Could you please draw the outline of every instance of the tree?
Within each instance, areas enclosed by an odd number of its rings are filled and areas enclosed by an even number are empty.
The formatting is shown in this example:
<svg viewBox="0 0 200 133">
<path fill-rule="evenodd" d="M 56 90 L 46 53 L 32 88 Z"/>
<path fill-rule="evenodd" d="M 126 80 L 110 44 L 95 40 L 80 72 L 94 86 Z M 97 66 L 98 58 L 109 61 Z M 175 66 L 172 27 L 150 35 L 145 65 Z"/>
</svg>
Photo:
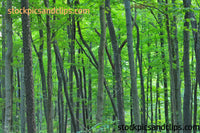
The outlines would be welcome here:
<svg viewBox="0 0 200 133">
<path fill-rule="evenodd" d="M 184 28 L 183 32 L 184 38 L 183 45 L 184 43 L 184 54 L 183 58 L 184 64 L 184 83 L 185 81 L 184 88 L 185 86 L 184 93 L 184 104 L 183 109 L 184 121 L 184 125 L 191 125 L 191 113 L 190 109 L 191 101 L 191 83 L 190 70 L 189 59 L 189 55 L 190 37 L 190 31 L 188 31 L 189 27 L 189 22 L 187 21 L 190 17 L 190 12 L 187 10 L 186 10 L 184 18 Z M 189 8 L 191 5 L 191 0 L 183 0 L 184 8 Z M 191 133 L 191 131 L 189 130 L 184 130 L 184 133 Z"/>
<path fill-rule="evenodd" d="M 107 0 L 105 1 L 106 11 L 106 16 L 108 24 L 109 31 L 112 44 L 113 51 L 114 55 L 114 75 L 115 80 L 114 84 L 115 88 L 115 92 L 117 92 L 117 99 L 118 115 L 119 125 L 125 125 L 124 110 L 123 93 L 121 77 L 120 55 L 120 51 L 119 47 L 117 43 L 117 40 L 114 27 L 112 20 L 111 14 L 110 1 L 111 0 Z"/>
<path fill-rule="evenodd" d="M 23 44 L 24 62 L 24 79 L 26 95 L 26 104 L 27 122 L 27 128 L 29 133 L 36 133 L 35 113 L 34 92 L 33 71 L 32 73 L 32 55 L 30 30 L 30 22 L 29 17 L 27 14 L 23 14 L 21 15 L 22 19 L 22 23 L 23 37 Z M 29 1 L 27 0 L 22 0 L 21 3 L 21 7 L 27 9 L 28 9 L 29 5 Z"/>
<path fill-rule="evenodd" d="M 13 47 L 12 34 L 12 19 L 10 14 L 8 14 L 8 9 L 11 9 L 12 7 L 12 2 L 11 0 L 7 0 L 6 23 L 7 40 L 7 49 L 5 57 L 5 106 L 5 123 L 4 132 L 7 133 L 11 132 L 11 121 L 12 113 L 11 115 L 12 107 L 11 99 L 12 97 L 12 91 L 11 72 L 11 67 L 12 51 Z"/>
<path fill-rule="evenodd" d="M 132 98 L 133 104 L 134 120 L 136 125 L 140 125 L 141 124 L 140 122 L 140 118 L 139 103 L 138 98 L 137 85 L 137 81 L 135 65 L 134 61 L 133 44 L 132 28 L 131 19 L 131 15 L 130 2 L 129 0 L 125 0 L 125 4 L 126 20 L 127 37 L 127 40 L 128 53 L 129 61 L 130 73 L 131 81 L 131 85 L 133 100 Z M 140 132 L 139 130 L 138 132 Z"/>
<path fill-rule="evenodd" d="M 48 95 L 48 106 L 47 111 L 48 109 L 47 124 L 47 129 L 49 133 L 53 133 L 53 121 L 52 106 L 53 108 L 52 103 L 52 87 L 53 89 L 52 84 L 53 86 L 52 81 L 52 67 L 51 46 L 51 35 L 50 20 L 50 16 L 48 15 L 46 15 L 46 20 L 47 36 L 47 52 L 48 60 L 47 79 Z M 45 7 L 49 8 L 49 0 L 45 0 L 44 3 L 45 1 Z"/>
<path fill-rule="evenodd" d="M 97 103 L 97 107 L 96 122 L 100 124 L 102 122 L 103 110 L 103 94 L 104 78 L 104 52 L 106 40 L 106 30 L 105 13 L 105 9 L 104 4 L 101 4 L 100 9 L 100 17 L 101 31 L 101 35 L 99 48 L 98 53 L 99 60 L 98 65 L 98 88 Z"/>
</svg>

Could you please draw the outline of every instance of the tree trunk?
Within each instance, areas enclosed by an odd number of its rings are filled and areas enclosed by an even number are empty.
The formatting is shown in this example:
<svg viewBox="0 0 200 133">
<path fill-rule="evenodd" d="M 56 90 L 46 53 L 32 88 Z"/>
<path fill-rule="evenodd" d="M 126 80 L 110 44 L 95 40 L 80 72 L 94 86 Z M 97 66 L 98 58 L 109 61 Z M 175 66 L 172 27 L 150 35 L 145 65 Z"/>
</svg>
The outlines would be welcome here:
<svg viewBox="0 0 200 133">
<path fill-rule="evenodd" d="M 57 58 L 56 60 L 56 67 L 57 71 L 58 83 L 58 110 L 59 124 L 59 133 L 63 133 L 64 132 L 63 128 L 64 130 L 64 122 L 63 111 L 61 106 L 63 106 L 62 101 L 62 79 L 61 72 L 59 66 Z"/>
<path fill-rule="evenodd" d="M 46 15 L 46 20 L 47 36 L 47 54 L 48 60 L 47 75 L 47 79 L 48 95 L 48 106 L 47 111 L 48 109 L 47 124 L 47 132 L 49 133 L 53 133 L 53 115 L 52 110 L 53 106 L 52 101 L 52 87 L 53 89 L 52 84 L 52 66 L 51 51 L 51 35 L 50 20 L 50 15 Z M 45 1 L 45 7 L 48 8 L 49 8 L 49 0 L 45 0 L 44 3 Z"/>
<path fill-rule="evenodd" d="M 5 62 L 5 52 L 6 42 L 5 44 L 6 38 L 6 21 L 5 14 L 2 14 L 2 62 Z M 2 98 L 5 98 L 5 65 L 2 65 L 2 73 L 1 82 L 2 86 L 0 87 L 2 87 L 1 90 Z M 5 119 L 5 105 L 2 109 L 2 129 L 4 129 Z M 2 3 L 2 9 L 6 8 L 5 7 L 5 1 L 3 0 Z"/>
<path fill-rule="evenodd" d="M 186 20 L 190 18 L 190 14 L 188 10 L 187 12 L 186 10 L 184 20 L 185 20 L 184 25 L 184 29 L 183 33 L 184 37 L 183 39 L 185 40 L 183 41 L 184 47 L 184 54 L 183 58 L 184 64 L 184 83 L 185 81 L 184 88 L 185 86 L 184 93 L 184 104 L 183 109 L 184 121 L 184 125 L 191 125 L 191 113 L 190 109 L 191 95 L 191 83 L 190 72 L 189 55 L 190 36 L 190 31 L 188 31 L 189 27 L 189 22 Z M 184 8 L 189 8 L 191 4 L 191 0 L 183 0 Z M 191 133 L 191 130 L 184 130 L 184 133 Z"/>
<path fill-rule="evenodd" d="M 114 55 L 114 70 L 115 82 L 116 82 L 114 86 L 117 93 L 117 101 L 118 111 L 118 115 L 119 125 L 125 125 L 124 106 L 123 97 L 123 93 L 121 77 L 120 55 L 120 51 L 119 47 L 117 43 L 117 40 L 114 27 L 112 20 L 111 14 L 110 1 L 111 0 L 106 0 L 105 3 L 105 4 L 107 11 L 106 16 L 108 24 L 109 31 L 112 44 L 113 51 Z"/>
<path fill-rule="evenodd" d="M 24 75 L 24 68 L 21 68 L 21 76 L 19 77 L 21 77 L 20 81 L 21 79 L 21 83 L 20 98 L 20 113 L 21 127 L 21 133 L 25 133 L 26 132 L 25 127 L 25 113 L 26 109 L 25 102 L 26 98 L 25 100 L 25 94 L 26 94 L 25 90 Z"/>
<path fill-rule="evenodd" d="M 104 52 L 106 40 L 106 30 L 105 13 L 105 8 L 103 3 L 100 7 L 100 16 L 101 32 L 101 36 L 99 48 L 98 53 L 99 58 L 98 69 L 98 85 L 97 102 L 97 108 L 96 121 L 99 125 L 102 121 L 103 111 L 103 94 L 104 78 Z M 97 132 L 101 132 L 100 130 Z"/>
<path fill-rule="evenodd" d="M 58 59 L 60 69 L 61 71 L 62 78 L 64 86 L 64 90 L 66 99 L 69 109 L 71 115 L 73 130 L 74 128 L 74 132 L 76 132 L 76 120 L 74 115 L 73 108 L 71 104 L 70 99 L 68 94 L 67 85 L 67 81 L 65 77 L 64 72 L 63 65 L 60 53 L 58 48 L 59 47 L 54 44 L 54 49 L 56 57 L 57 61 Z"/>
<path fill-rule="evenodd" d="M 26 14 L 22 14 L 22 21 L 23 39 L 23 43 L 24 61 L 24 77 L 26 96 L 27 117 L 27 123 L 28 133 L 36 133 L 35 112 L 34 97 L 34 84 L 33 80 L 32 65 L 32 57 L 31 42 L 30 29 L 30 25 L 29 16 Z M 25 9 L 28 9 L 29 4 L 28 0 L 22 0 L 21 3 L 21 7 L 25 7 Z"/>
<path fill-rule="evenodd" d="M 141 124 L 140 119 L 140 118 L 139 101 L 137 89 L 137 82 L 136 71 L 134 61 L 133 44 L 132 28 L 131 19 L 130 0 L 129 2 L 129 0 L 125 0 L 125 4 L 126 20 L 127 36 L 127 45 L 128 49 L 129 63 L 130 70 L 131 84 L 131 88 L 133 91 L 132 90 L 133 96 L 133 108 L 135 125 L 139 125 Z M 140 132 L 139 130 L 138 132 Z"/>
<path fill-rule="evenodd" d="M 44 69 L 43 58 L 43 49 L 44 41 L 43 36 L 44 38 L 43 34 L 43 30 L 41 29 L 39 29 L 40 41 L 41 42 L 39 52 L 37 50 L 35 45 L 33 43 L 34 49 L 38 57 L 40 72 L 41 79 L 42 85 L 43 102 L 44 108 L 44 112 L 46 120 L 47 123 L 48 117 L 47 119 L 48 115 L 48 105 L 47 107 L 48 103 L 47 93 L 46 86 L 46 78 Z M 42 15 L 38 14 L 38 23 L 41 23 L 41 16 Z"/>
<path fill-rule="evenodd" d="M 158 23 L 160 27 L 160 31 L 161 30 L 159 34 L 160 36 L 160 45 L 163 50 L 161 51 L 162 65 L 163 80 L 164 88 L 164 101 L 165 117 L 165 122 L 167 126 L 169 123 L 168 108 L 168 91 L 167 78 L 167 74 L 165 62 L 166 62 L 164 49 L 164 39 L 163 34 L 164 34 L 162 29 L 163 27 L 163 19 L 160 13 L 158 15 Z M 164 1 L 158 0 L 159 3 L 161 3 Z M 169 133 L 169 130 L 166 129 L 166 133 Z"/>
<path fill-rule="evenodd" d="M 176 20 L 177 22 L 176 16 L 173 15 L 172 26 L 172 35 L 173 33 L 172 42 L 174 54 L 173 57 L 174 64 L 176 64 L 176 67 L 174 69 L 174 76 L 175 90 L 175 94 L 176 108 L 175 112 L 176 110 L 177 125 L 181 125 L 183 124 L 182 119 L 182 113 L 181 108 L 182 110 L 181 94 L 181 89 L 180 91 L 181 84 L 180 73 L 179 56 L 178 38 L 177 35 L 177 27 Z M 176 4 L 175 0 L 172 0 L 173 5 L 174 3 L 174 8 L 176 8 L 175 5 Z M 177 131 L 180 133 L 182 133 L 182 131 Z"/>
<path fill-rule="evenodd" d="M 12 110 L 12 89 L 11 72 L 11 67 L 12 51 L 13 47 L 12 36 L 12 20 L 11 16 L 7 11 L 12 8 L 12 2 L 11 0 L 7 0 L 7 4 L 6 19 L 6 23 L 7 41 L 7 49 L 5 57 L 5 123 L 4 132 L 7 133 L 11 132 Z"/>
<path fill-rule="evenodd" d="M 142 53 L 141 51 L 141 55 L 139 51 L 140 41 L 140 33 L 139 28 L 136 22 L 135 24 L 137 32 L 137 44 L 136 48 L 139 65 L 140 77 L 141 90 L 142 100 L 142 114 L 141 123 L 142 125 L 146 125 L 147 124 L 146 121 L 146 116 L 145 118 L 146 112 L 145 101 L 145 97 L 144 82 L 143 74 L 142 63 Z"/>
</svg>

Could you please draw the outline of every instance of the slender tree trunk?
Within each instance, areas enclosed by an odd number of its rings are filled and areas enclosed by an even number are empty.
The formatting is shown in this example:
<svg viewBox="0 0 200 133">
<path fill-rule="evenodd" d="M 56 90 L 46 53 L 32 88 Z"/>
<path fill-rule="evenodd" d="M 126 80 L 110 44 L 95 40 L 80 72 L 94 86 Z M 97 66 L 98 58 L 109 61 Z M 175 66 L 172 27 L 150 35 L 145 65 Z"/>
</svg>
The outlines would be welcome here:
<svg viewBox="0 0 200 133">
<path fill-rule="evenodd" d="M 87 95 L 87 91 L 86 86 L 87 88 L 86 84 L 87 80 L 86 82 L 86 74 L 84 64 L 85 66 L 84 61 L 84 60 L 82 57 L 82 62 L 83 66 L 82 70 L 83 72 L 83 85 L 84 83 L 83 89 L 84 87 L 83 92 L 83 97 L 84 101 L 83 99 L 84 104 L 85 116 L 85 121 L 84 119 L 85 123 L 85 130 L 88 129 L 89 131 L 88 124 L 87 120 L 89 120 L 88 108 Z"/>
<path fill-rule="evenodd" d="M 34 96 L 34 86 L 32 68 L 32 57 L 31 42 L 30 25 L 29 16 L 26 14 L 22 14 L 22 22 L 23 38 L 24 62 L 24 78 L 26 94 L 26 103 L 27 111 L 26 109 L 27 115 L 27 123 L 28 133 L 36 133 L 35 113 Z M 25 9 L 28 9 L 29 4 L 28 0 L 22 0 L 21 2 L 21 6 L 22 8 L 25 7 Z"/>
<path fill-rule="evenodd" d="M 11 16 L 7 11 L 12 8 L 12 2 L 11 0 L 7 0 L 6 20 L 6 24 L 7 40 L 7 49 L 5 57 L 5 123 L 4 132 L 7 133 L 11 132 L 12 118 L 12 89 L 11 72 L 11 67 L 12 51 L 13 47 L 12 36 L 12 20 Z"/>
<path fill-rule="evenodd" d="M 52 87 L 53 89 L 52 82 L 52 67 L 51 50 L 51 36 L 50 19 L 50 15 L 46 15 L 46 20 L 47 36 L 47 55 L 48 59 L 47 74 L 47 79 L 48 95 L 48 107 L 47 111 L 48 109 L 47 124 L 47 132 L 49 133 L 53 133 L 53 115 L 52 111 L 53 107 L 52 98 Z M 44 3 L 45 1 L 45 7 L 49 8 L 49 0 L 45 0 Z"/>
<path fill-rule="evenodd" d="M 177 121 L 178 120 L 176 112 L 177 108 L 176 90 L 176 77 L 173 75 L 176 75 L 176 71 L 173 67 L 174 59 L 174 39 L 172 38 L 170 32 L 171 34 L 170 27 L 170 19 L 168 14 L 166 14 L 166 26 L 168 41 L 168 48 L 169 54 L 170 70 L 170 79 L 171 97 L 170 96 L 171 100 L 171 112 L 172 112 L 171 114 L 172 118 L 171 120 L 173 125 L 177 125 L 178 124 Z M 168 7 L 167 6 L 165 10 L 168 11 Z M 166 4 L 168 4 L 168 0 L 166 0 Z M 177 131 L 172 131 L 175 132 L 179 132 Z"/>
<path fill-rule="evenodd" d="M 194 45 L 196 60 L 196 78 L 199 85 L 200 87 L 200 57 L 199 53 L 200 49 L 200 19 L 199 17 L 199 22 L 197 25 L 197 20 L 195 16 L 194 12 L 190 11 L 190 18 L 192 18 L 191 21 L 191 25 L 193 30 L 192 34 L 193 32 Z M 200 14 L 199 15 L 200 17 Z"/>
<path fill-rule="evenodd" d="M 196 81 L 194 89 L 194 108 L 193 121 L 193 125 L 196 125 L 197 119 L 197 81 Z M 194 130 L 193 129 L 193 133 L 196 133 L 198 131 Z"/>
<path fill-rule="evenodd" d="M 190 109 L 191 95 L 191 83 L 190 72 L 189 57 L 189 53 L 190 37 L 190 31 L 188 31 L 189 27 L 189 22 L 186 20 L 190 18 L 190 14 L 188 10 L 187 12 L 186 10 L 184 20 L 184 32 L 183 30 L 184 40 L 183 42 L 184 46 L 184 55 L 183 59 L 184 63 L 184 80 L 185 84 L 184 95 L 184 104 L 183 109 L 184 121 L 184 125 L 191 125 L 191 113 Z M 183 0 L 184 8 L 189 8 L 191 4 L 191 0 Z M 189 130 L 184 130 L 184 133 L 191 133 L 191 131 Z"/>
<path fill-rule="evenodd" d="M 2 62 L 5 62 L 5 52 L 6 42 L 5 44 L 6 38 L 6 19 L 5 14 L 2 14 Z M 2 92 L 2 98 L 5 98 L 5 65 L 2 65 L 2 74 L 1 81 L 2 87 L 1 92 L 2 90 L 1 94 Z M 4 129 L 5 119 L 5 105 L 2 109 L 2 129 Z M 2 9 L 5 9 L 5 2 L 6 1 L 2 0 Z"/>
<path fill-rule="evenodd" d="M 89 64 L 89 68 L 88 81 L 88 101 L 89 105 L 88 106 L 89 120 L 88 129 L 90 129 L 90 126 L 89 126 L 92 121 L 92 84 L 91 73 L 90 69 L 91 71 L 91 67 Z"/>
<path fill-rule="evenodd" d="M 21 79 L 21 83 L 20 98 L 20 113 L 21 127 L 21 133 L 25 133 L 26 129 L 25 131 L 25 113 L 26 109 L 25 104 L 25 94 L 26 94 L 25 90 L 24 75 L 24 68 L 21 68 L 21 76 L 20 74 Z"/>
<path fill-rule="evenodd" d="M 147 125 L 145 116 L 146 114 L 145 100 L 145 96 L 144 83 L 143 73 L 142 64 L 142 53 L 141 51 L 141 55 L 139 51 L 140 41 L 140 33 L 139 28 L 136 22 L 135 24 L 137 32 L 137 44 L 136 48 L 139 65 L 140 77 L 141 90 L 142 100 L 142 113 L 141 124 L 145 125 L 146 123 Z"/>
<path fill-rule="evenodd" d="M 38 57 L 40 72 L 41 79 L 42 83 L 42 90 L 43 98 L 44 112 L 46 121 L 47 123 L 48 117 L 47 119 L 48 115 L 48 105 L 47 107 L 48 103 L 47 93 L 46 84 L 46 78 L 44 69 L 43 58 L 43 49 L 44 41 L 43 36 L 44 38 L 43 34 L 43 30 L 41 29 L 39 29 L 40 41 L 41 42 L 39 52 L 37 50 L 35 45 L 33 43 L 34 49 Z M 39 14 L 37 15 L 38 19 L 38 23 L 41 23 L 41 15 Z"/>
<path fill-rule="evenodd" d="M 104 78 L 104 52 L 106 40 L 106 30 L 105 13 L 105 8 L 103 3 L 100 7 L 100 16 L 101 32 L 101 36 L 99 48 L 98 53 L 99 58 L 98 67 L 98 85 L 97 102 L 97 107 L 96 122 L 100 124 L 102 122 L 103 112 L 103 94 Z M 100 130 L 97 132 L 101 132 Z"/>
<path fill-rule="evenodd" d="M 70 114 L 71 114 L 72 124 L 74 131 L 75 132 L 77 131 L 76 126 L 76 120 L 74 115 L 73 108 L 71 104 L 70 99 L 68 94 L 67 85 L 67 81 L 65 76 L 64 73 L 63 65 L 60 53 L 58 47 L 59 46 L 54 45 L 54 49 L 56 57 L 57 61 L 58 59 L 60 69 L 61 71 L 62 78 L 64 86 L 64 90 L 67 103 L 67 104 L 69 108 Z"/>
<path fill-rule="evenodd" d="M 150 81 L 150 96 L 151 110 L 151 126 L 154 125 L 153 120 L 154 120 L 153 117 L 154 116 L 153 109 L 153 98 L 152 85 L 152 78 L 153 76 L 151 71 L 152 69 L 151 65 L 150 67 L 149 65 L 150 69 L 149 68 L 150 72 L 149 74 L 150 76 L 149 75 Z M 153 130 L 151 130 L 151 133 L 153 133 Z"/>
<path fill-rule="evenodd" d="M 118 111 L 118 115 L 119 125 L 125 125 L 124 106 L 123 95 L 123 91 L 121 77 L 120 55 L 120 51 L 119 47 L 117 43 L 117 40 L 114 27 L 112 20 L 111 14 L 110 1 L 111 0 L 106 0 L 105 3 L 105 4 L 107 11 L 106 16 L 108 24 L 109 31 L 112 44 L 113 51 L 114 55 L 114 73 L 116 84 L 113 86 L 117 89 L 114 90 L 117 92 L 117 101 Z"/>
<path fill-rule="evenodd" d="M 80 121 L 80 116 L 79 118 L 80 110 L 80 100 L 77 100 L 76 105 L 76 121 L 77 131 L 80 131 L 80 125 L 79 127 L 80 123 L 79 125 Z M 80 99 L 81 98 L 80 93 L 81 93 L 80 90 L 80 79 L 76 68 L 74 66 L 74 72 L 76 79 L 77 94 L 77 99 Z"/>
<path fill-rule="evenodd" d="M 80 89 L 80 96 L 82 100 L 82 110 L 83 124 L 83 128 L 84 132 L 86 129 L 86 113 L 85 110 L 86 112 L 85 107 L 85 103 L 83 89 L 83 87 L 82 83 L 83 85 L 82 80 L 83 82 L 82 78 L 83 78 L 81 70 L 79 69 L 78 71 L 79 75 L 80 87 L 79 85 Z"/>
<path fill-rule="evenodd" d="M 173 56 L 174 64 L 176 64 L 176 68 L 174 68 L 174 75 L 175 91 L 175 98 L 176 104 L 176 108 L 175 112 L 176 110 L 177 125 L 181 125 L 183 124 L 182 119 L 182 110 L 181 112 L 182 108 L 181 95 L 181 89 L 180 91 L 181 84 L 180 73 L 179 56 L 178 38 L 177 35 L 177 27 L 176 20 L 177 22 L 176 16 L 173 15 L 172 25 L 172 29 L 173 35 L 172 40 L 173 50 L 171 51 L 174 51 L 174 55 L 172 54 Z M 175 3 L 176 5 L 176 1 L 174 0 L 172 0 L 173 5 L 174 3 L 174 8 L 176 8 Z M 180 131 L 177 132 L 182 133 L 181 129 Z"/>
<path fill-rule="evenodd" d="M 56 61 L 56 67 L 57 71 L 58 83 L 58 110 L 59 124 L 59 133 L 63 133 L 64 131 L 63 132 L 64 126 L 64 121 L 63 112 L 61 111 L 63 111 L 61 107 L 62 105 L 63 107 L 62 102 L 62 79 L 61 72 L 59 66 L 57 58 Z"/>
<path fill-rule="evenodd" d="M 136 125 L 140 125 L 141 124 L 140 119 L 140 118 L 139 101 L 137 89 L 137 82 L 136 71 L 134 61 L 133 44 L 132 28 L 131 19 L 130 0 L 129 2 L 129 0 L 125 0 L 125 4 L 126 20 L 127 36 L 127 44 L 128 48 L 129 64 L 130 69 L 131 83 L 131 89 L 133 89 L 132 94 L 133 92 L 133 104 L 134 120 Z M 124 121 L 123 125 L 125 123 Z M 139 130 L 138 132 L 140 132 Z"/>
<path fill-rule="evenodd" d="M 164 44 L 164 40 L 163 35 L 164 34 L 162 29 L 163 27 L 163 19 L 161 15 L 162 14 L 158 14 L 158 22 L 160 27 L 160 31 L 161 30 L 159 34 L 160 36 L 160 45 L 163 50 L 161 51 L 162 65 L 163 80 L 164 88 L 164 100 L 165 116 L 165 122 L 167 126 L 169 122 L 168 109 L 168 90 L 167 79 L 167 75 L 165 62 L 166 58 L 165 60 Z M 159 4 L 160 3 L 164 1 L 158 0 Z M 166 133 L 169 133 L 169 130 L 166 129 Z"/>
</svg>

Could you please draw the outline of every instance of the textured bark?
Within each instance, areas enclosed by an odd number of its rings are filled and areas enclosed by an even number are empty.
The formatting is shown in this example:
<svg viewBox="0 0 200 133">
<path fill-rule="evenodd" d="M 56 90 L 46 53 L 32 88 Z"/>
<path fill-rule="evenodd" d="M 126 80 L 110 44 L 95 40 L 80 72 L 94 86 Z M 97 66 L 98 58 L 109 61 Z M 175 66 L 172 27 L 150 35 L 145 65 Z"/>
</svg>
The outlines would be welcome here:
<svg viewBox="0 0 200 133">
<path fill-rule="evenodd" d="M 133 107 L 134 117 L 134 121 L 136 125 L 140 125 L 141 124 L 140 119 L 140 118 L 139 101 L 137 89 L 137 82 L 136 71 L 134 61 L 133 44 L 132 28 L 131 21 L 131 15 L 130 2 L 129 0 L 125 0 L 125 4 L 126 20 L 127 36 L 127 45 L 128 49 L 129 63 L 130 70 L 131 84 L 131 88 L 133 91 L 132 90 L 133 96 L 133 105 L 134 109 Z M 140 132 L 139 130 L 138 132 Z"/>
<path fill-rule="evenodd" d="M 99 44 L 98 55 L 99 59 L 98 66 L 98 85 L 97 102 L 97 107 L 96 122 L 100 124 L 102 122 L 103 112 L 103 94 L 104 78 L 104 52 L 106 40 L 106 30 L 105 13 L 105 8 L 103 3 L 100 7 L 100 17 L 101 31 L 100 46 Z M 101 132 L 100 129 L 99 132 Z"/>
<path fill-rule="evenodd" d="M 24 77 L 26 96 L 26 103 L 27 111 L 26 109 L 27 115 L 27 125 L 28 133 L 36 133 L 35 113 L 34 96 L 34 84 L 33 80 L 32 63 L 32 55 L 31 44 L 30 29 L 30 25 L 29 16 L 26 14 L 22 14 L 22 21 L 23 39 L 23 43 L 24 61 Z M 28 0 L 22 0 L 21 2 L 21 6 L 22 8 L 25 7 L 25 9 L 29 9 L 28 8 L 29 3 Z"/>
<path fill-rule="evenodd" d="M 183 40 L 184 48 L 184 54 L 183 58 L 184 64 L 184 83 L 185 81 L 184 88 L 185 86 L 184 93 L 184 104 L 183 109 L 184 121 L 184 125 L 191 125 L 191 113 L 190 109 L 191 95 L 191 81 L 190 72 L 189 57 L 189 53 L 190 37 L 190 31 L 188 31 L 189 27 L 189 22 L 186 20 L 190 18 L 190 14 L 189 11 L 187 11 L 185 12 L 184 23 L 183 37 L 184 41 Z M 191 0 L 183 0 L 183 3 L 185 8 L 189 8 L 191 4 Z M 184 133 L 191 133 L 191 130 L 184 130 Z"/>
<path fill-rule="evenodd" d="M 12 19 L 10 14 L 8 14 L 7 10 L 12 8 L 12 2 L 11 0 L 7 0 L 6 20 L 6 24 L 7 40 L 7 49 L 5 57 L 5 123 L 4 132 L 7 133 L 11 132 L 12 118 L 12 88 L 11 69 L 12 51 L 13 47 L 12 36 Z"/>
<path fill-rule="evenodd" d="M 47 119 L 47 132 L 49 133 L 53 133 L 53 115 L 52 111 L 53 107 L 52 100 L 52 87 L 53 89 L 52 82 L 52 67 L 51 50 L 51 34 L 50 19 L 50 15 L 46 15 L 46 20 L 47 36 L 47 55 L 48 59 L 47 74 L 47 80 L 48 96 L 48 102 L 47 106 L 48 106 L 47 110 L 48 114 Z M 49 8 L 49 0 L 44 0 L 45 6 L 45 7 Z"/>
</svg>

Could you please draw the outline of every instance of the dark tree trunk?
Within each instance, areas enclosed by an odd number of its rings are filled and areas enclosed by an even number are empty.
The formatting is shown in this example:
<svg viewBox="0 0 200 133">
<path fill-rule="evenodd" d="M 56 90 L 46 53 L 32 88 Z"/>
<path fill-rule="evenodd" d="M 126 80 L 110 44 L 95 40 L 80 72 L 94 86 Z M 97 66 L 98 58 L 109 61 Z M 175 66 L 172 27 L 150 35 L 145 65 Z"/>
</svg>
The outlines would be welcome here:
<svg viewBox="0 0 200 133">
<path fill-rule="evenodd" d="M 92 121 L 92 117 L 93 119 L 92 114 L 92 84 L 91 73 L 90 69 L 91 71 L 91 67 L 89 64 L 89 68 L 88 81 L 88 108 L 89 120 L 88 129 L 90 129 L 90 124 Z"/>
<path fill-rule="evenodd" d="M 81 98 L 80 93 L 81 93 L 80 90 L 80 80 L 76 67 L 74 67 L 74 71 L 76 79 L 77 93 L 77 99 L 78 99 L 76 103 L 76 121 L 77 131 L 80 131 L 80 126 L 79 125 L 80 121 L 79 117 L 80 111 L 80 100 L 79 99 Z"/>
<path fill-rule="evenodd" d="M 142 113 L 141 124 L 146 125 L 146 123 L 147 125 L 145 116 L 146 114 L 145 99 L 145 95 L 144 84 L 143 72 L 142 65 L 142 53 L 141 51 L 141 55 L 139 51 L 140 41 L 140 37 L 139 28 L 136 22 L 135 24 L 137 32 L 137 44 L 136 48 L 139 65 L 140 77 L 141 90 L 142 100 Z"/>
<path fill-rule="evenodd" d="M 64 121 L 64 113 L 62 109 L 63 104 L 62 103 L 62 96 L 63 98 L 62 93 L 62 79 L 61 72 L 59 66 L 58 60 L 56 58 L 56 67 L 57 71 L 58 83 L 58 110 L 59 124 L 59 133 L 63 133 L 64 131 L 64 124 L 65 126 Z"/>
<path fill-rule="evenodd" d="M 184 125 L 191 125 L 191 113 L 190 109 L 191 95 L 191 83 L 190 72 L 189 57 L 189 53 L 190 37 L 190 31 L 188 31 L 189 27 L 189 22 L 186 20 L 190 18 L 190 14 L 188 10 L 187 12 L 186 10 L 184 20 L 184 27 L 185 27 L 183 32 L 184 38 L 183 45 L 184 43 L 184 55 L 183 59 L 184 63 L 184 80 L 185 84 L 184 97 L 184 104 L 183 109 L 184 121 Z M 189 8 L 191 4 L 191 0 L 183 0 L 184 8 Z M 191 131 L 189 130 L 184 130 L 184 133 L 191 133 Z"/>
<path fill-rule="evenodd" d="M 32 68 L 32 57 L 31 42 L 30 29 L 30 25 L 29 16 L 26 14 L 22 14 L 22 21 L 23 39 L 23 43 L 24 61 L 24 78 L 26 95 L 27 119 L 27 123 L 28 133 L 36 133 L 35 113 L 34 96 L 34 86 Z M 25 7 L 25 9 L 28 9 L 29 4 L 28 0 L 22 0 L 21 2 L 21 6 L 22 8 Z"/>
<path fill-rule="evenodd" d="M 52 111 L 53 107 L 52 100 L 52 87 L 53 89 L 52 82 L 52 67 L 51 50 L 51 34 L 50 19 L 50 15 L 46 15 L 46 20 L 47 36 L 47 55 L 48 59 L 47 74 L 47 80 L 48 96 L 48 106 L 47 111 L 48 109 L 47 124 L 47 129 L 48 133 L 53 133 L 53 115 Z M 47 8 L 49 8 L 49 0 L 44 0 L 45 6 Z"/>
</svg>

